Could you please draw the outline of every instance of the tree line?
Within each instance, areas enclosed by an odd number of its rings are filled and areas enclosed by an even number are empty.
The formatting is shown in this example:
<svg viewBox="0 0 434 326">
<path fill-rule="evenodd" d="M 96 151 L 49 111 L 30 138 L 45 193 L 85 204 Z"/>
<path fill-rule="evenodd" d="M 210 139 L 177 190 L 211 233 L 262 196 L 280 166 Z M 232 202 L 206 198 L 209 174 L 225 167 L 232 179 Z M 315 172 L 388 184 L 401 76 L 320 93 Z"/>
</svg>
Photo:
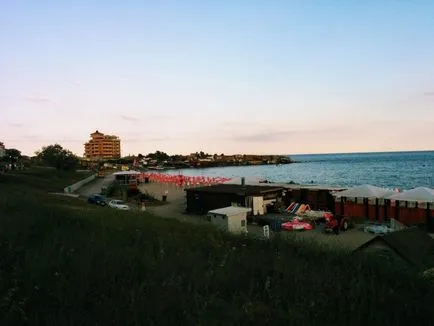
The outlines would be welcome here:
<svg viewBox="0 0 434 326">
<path fill-rule="evenodd" d="M 5 149 L 5 155 L 0 158 L 0 163 L 3 165 L 11 165 L 13 169 L 20 165 L 43 165 L 56 168 L 57 170 L 66 171 L 76 170 L 80 163 L 79 158 L 70 151 L 57 144 L 45 146 L 40 150 L 36 152 L 34 157 L 23 156 L 20 150 L 13 148 L 9 148 Z M 1 142 L 0 145 L 4 145 Z"/>
</svg>

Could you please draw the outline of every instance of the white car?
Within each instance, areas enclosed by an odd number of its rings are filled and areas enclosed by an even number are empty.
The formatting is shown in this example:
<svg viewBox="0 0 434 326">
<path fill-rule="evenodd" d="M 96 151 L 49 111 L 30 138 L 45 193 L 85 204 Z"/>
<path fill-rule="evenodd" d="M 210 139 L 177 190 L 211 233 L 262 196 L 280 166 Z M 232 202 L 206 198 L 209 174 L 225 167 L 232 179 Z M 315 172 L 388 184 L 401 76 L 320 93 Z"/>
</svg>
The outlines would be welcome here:
<svg viewBox="0 0 434 326">
<path fill-rule="evenodd" d="M 120 200 L 111 200 L 108 204 L 109 207 L 118 209 L 123 210 L 129 210 L 130 208 L 124 201 Z"/>
</svg>

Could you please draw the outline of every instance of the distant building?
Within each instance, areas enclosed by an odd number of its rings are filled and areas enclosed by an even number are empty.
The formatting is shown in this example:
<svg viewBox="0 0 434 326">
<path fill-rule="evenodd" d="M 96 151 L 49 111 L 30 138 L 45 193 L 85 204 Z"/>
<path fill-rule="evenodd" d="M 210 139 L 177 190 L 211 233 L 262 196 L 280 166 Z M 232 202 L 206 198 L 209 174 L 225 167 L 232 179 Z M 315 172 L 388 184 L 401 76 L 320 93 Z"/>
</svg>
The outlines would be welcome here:
<svg viewBox="0 0 434 326">
<path fill-rule="evenodd" d="M 120 139 L 116 136 L 112 135 L 106 135 L 96 130 L 97 131 L 91 134 L 91 138 L 85 145 L 85 152 L 84 157 L 91 159 L 117 159 L 121 157 L 120 143 Z"/>
<path fill-rule="evenodd" d="M 5 146 L 1 141 L 0 144 L 0 158 L 4 157 L 6 154 L 6 150 Z"/>
</svg>

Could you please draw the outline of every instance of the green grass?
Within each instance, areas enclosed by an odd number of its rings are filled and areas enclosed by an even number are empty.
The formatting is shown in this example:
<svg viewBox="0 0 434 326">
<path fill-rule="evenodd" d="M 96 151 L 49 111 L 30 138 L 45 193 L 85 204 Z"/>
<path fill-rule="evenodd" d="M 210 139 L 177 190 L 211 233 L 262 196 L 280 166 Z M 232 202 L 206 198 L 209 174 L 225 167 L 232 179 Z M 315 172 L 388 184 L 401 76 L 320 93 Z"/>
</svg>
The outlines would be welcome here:
<svg viewBox="0 0 434 326">
<path fill-rule="evenodd" d="M 79 200 L 45 194 L 41 185 L 45 184 L 51 190 L 60 190 L 69 183 L 72 175 L 58 175 L 50 181 L 43 181 L 46 177 L 43 172 L 30 171 L 22 175 L 0 177 L 0 325 L 220 325 L 390 325 L 431 324 L 433 319 L 434 292 L 430 285 L 409 270 L 401 270 L 373 258 L 353 257 L 344 252 L 329 252 L 311 243 L 279 240 L 263 241 L 230 236 L 208 227 L 183 224 L 177 221 L 160 219 L 145 213 L 129 213 L 91 206 Z"/>
<path fill-rule="evenodd" d="M 47 192 L 62 192 L 65 187 L 74 183 L 91 175 L 91 172 L 77 172 L 73 171 L 67 172 L 59 171 L 53 168 L 37 167 L 21 171 L 13 171 L 0 176 L 0 188 L 5 186 L 14 188 L 18 186 L 18 187 L 23 189 L 27 187 L 32 193 L 36 190 Z"/>
</svg>

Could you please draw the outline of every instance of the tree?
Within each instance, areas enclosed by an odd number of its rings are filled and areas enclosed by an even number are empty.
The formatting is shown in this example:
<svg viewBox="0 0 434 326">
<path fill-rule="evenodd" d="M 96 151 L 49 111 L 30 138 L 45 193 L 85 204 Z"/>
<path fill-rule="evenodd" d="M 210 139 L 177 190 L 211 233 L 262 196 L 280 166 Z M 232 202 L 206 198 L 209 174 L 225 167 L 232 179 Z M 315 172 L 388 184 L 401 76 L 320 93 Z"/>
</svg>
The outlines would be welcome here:
<svg viewBox="0 0 434 326">
<path fill-rule="evenodd" d="M 10 149 L 6 149 L 5 152 L 5 157 L 9 163 L 14 163 L 18 162 L 21 158 L 22 157 L 21 153 L 22 152 L 16 149 L 12 148 Z"/>
<path fill-rule="evenodd" d="M 157 150 L 155 153 L 150 153 L 145 157 L 152 159 L 152 160 L 156 160 L 160 162 L 163 161 L 168 160 L 170 157 L 167 153 L 163 152 Z"/>
<path fill-rule="evenodd" d="M 69 170 L 75 170 L 79 163 L 79 159 L 72 152 L 68 150 L 63 148 L 60 144 L 55 144 L 43 147 L 42 150 L 36 153 L 37 156 L 43 163 L 56 168 L 58 170 L 68 171 Z"/>
</svg>

